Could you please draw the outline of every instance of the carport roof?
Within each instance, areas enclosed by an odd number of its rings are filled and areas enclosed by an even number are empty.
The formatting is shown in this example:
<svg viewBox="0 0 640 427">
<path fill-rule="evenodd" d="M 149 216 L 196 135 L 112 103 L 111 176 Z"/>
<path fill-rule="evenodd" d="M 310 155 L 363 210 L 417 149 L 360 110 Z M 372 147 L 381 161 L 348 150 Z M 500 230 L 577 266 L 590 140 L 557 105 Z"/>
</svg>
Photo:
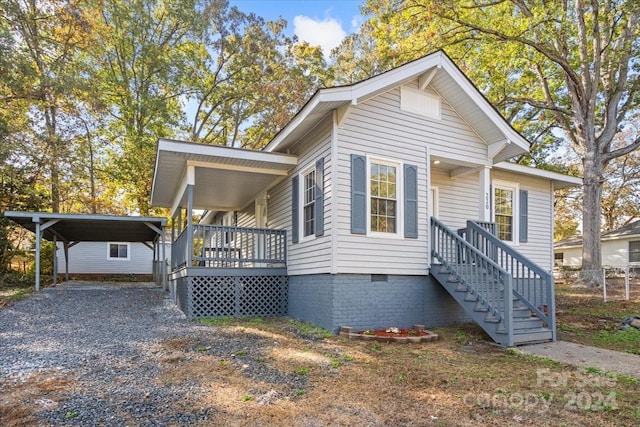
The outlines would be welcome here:
<svg viewBox="0 0 640 427">
<path fill-rule="evenodd" d="M 157 217 L 120 216 L 86 214 L 71 214 L 15 211 L 6 211 L 4 216 L 34 233 L 38 222 L 41 226 L 42 237 L 52 242 L 55 235 L 59 240 L 71 242 L 88 241 L 107 241 L 140 242 L 154 241 L 166 224 L 166 219 Z"/>
</svg>

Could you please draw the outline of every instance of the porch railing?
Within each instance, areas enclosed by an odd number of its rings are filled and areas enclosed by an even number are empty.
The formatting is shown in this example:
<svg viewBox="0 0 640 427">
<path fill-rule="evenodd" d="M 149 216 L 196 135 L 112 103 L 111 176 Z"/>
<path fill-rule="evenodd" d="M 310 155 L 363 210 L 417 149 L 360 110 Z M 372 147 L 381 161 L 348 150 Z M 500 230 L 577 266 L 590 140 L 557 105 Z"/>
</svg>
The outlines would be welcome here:
<svg viewBox="0 0 640 427">
<path fill-rule="evenodd" d="M 513 312 L 513 301 L 511 297 L 513 289 L 513 283 L 511 274 L 458 234 L 438 220 L 432 217 L 431 221 L 432 239 L 432 256 L 464 285 L 467 291 L 473 294 L 478 300 L 497 321 L 502 321 L 505 329 L 509 335 L 509 342 L 513 332 L 510 326 Z"/>
<path fill-rule="evenodd" d="M 189 265 L 193 267 L 226 268 L 281 268 L 286 266 L 286 230 L 226 226 L 222 225 L 209 225 L 193 224 L 193 252 L 189 260 L 187 256 L 188 248 L 186 237 L 186 229 L 174 243 L 176 253 L 172 250 L 172 263 L 174 255 L 176 258 L 174 267 Z"/>
<path fill-rule="evenodd" d="M 555 331 L 555 316 L 553 278 L 552 274 L 546 271 L 529 259 L 506 244 L 493 234 L 489 232 L 481 225 L 473 221 L 467 221 L 466 240 L 510 274 L 513 279 L 513 293 L 518 298 L 541 319 L 547 324 L 550 330 Z"/>
</svg>

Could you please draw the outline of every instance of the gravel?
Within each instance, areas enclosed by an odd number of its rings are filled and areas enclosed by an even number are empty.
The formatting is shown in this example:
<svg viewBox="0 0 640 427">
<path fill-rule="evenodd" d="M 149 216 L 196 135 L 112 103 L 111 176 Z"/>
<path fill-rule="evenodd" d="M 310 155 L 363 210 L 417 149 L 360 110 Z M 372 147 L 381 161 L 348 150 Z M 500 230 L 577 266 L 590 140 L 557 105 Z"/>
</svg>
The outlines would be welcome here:
<svg viewBox="0 0 640 427">
<path fill-rule="evenodd" d="M 307 379 L 290 373 L 284 373 L 259 362 L 263 353 L 274 341 L 258 335 L 231 333 L 222 328 L 208 327 L 189 320 L 167 299 L 165 292 L 157 288 L 126 286 L 115 288 L 52 288 L 0 310 L 0 396 L 9 385 L 26 381 L 33 376 L 44 374 L 58 378 L 67 376 L 76 382 L 73 390 L 65 392 L 59 403 L 44 398 L 31 402 L 42 408 L 35 415 L 40 425 L 140 425 L 145 426 L 184 425 L 211 420 L 217 412 L 217 408 L 188 405 L 190 398 L 204 392 L 197 383 L 186 381 L 159 385 L 157 378 L 160 372 L 159 363 L 166 354 L 156 345 L 161 342 L 184 339 L 194 354 L 203 352 L 227 358 L 246 376 L 259 382 L 265 388 L 252 390 L 256 393 L 268 393 L 271 384 L 285 385 L 285 394 L 294 397 L 297 390 L 305 388 Z"/>
</svg>

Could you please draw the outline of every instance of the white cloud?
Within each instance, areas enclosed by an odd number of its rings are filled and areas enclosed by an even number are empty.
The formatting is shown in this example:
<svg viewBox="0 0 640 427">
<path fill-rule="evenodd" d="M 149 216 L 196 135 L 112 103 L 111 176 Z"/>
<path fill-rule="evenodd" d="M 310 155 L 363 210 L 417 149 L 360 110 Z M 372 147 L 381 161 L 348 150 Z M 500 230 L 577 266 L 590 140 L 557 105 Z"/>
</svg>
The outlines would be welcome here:
<svg viewBox="0 0 640 427">
<path fill-rule="evenodd" d="M 341 23 L 337 20 L 333 18 L 326 18 L 322 20 L 318 20 L 307 16 L 299 15 L 294 17 L 294 33 L 301 41 L 305 41 L 314 46 L 320 46 L 325 57 L 329 56 L 331 50 L 339 45 L 346 35 Z"/>
<path fill-rule="evenodd" d="M 354 33 L 358 33 L 358 32 L 364 21 L 364 17 L 361 15 L 356 15 L 352 18 L 351 23 L 351 32 Z"/>
</svg>

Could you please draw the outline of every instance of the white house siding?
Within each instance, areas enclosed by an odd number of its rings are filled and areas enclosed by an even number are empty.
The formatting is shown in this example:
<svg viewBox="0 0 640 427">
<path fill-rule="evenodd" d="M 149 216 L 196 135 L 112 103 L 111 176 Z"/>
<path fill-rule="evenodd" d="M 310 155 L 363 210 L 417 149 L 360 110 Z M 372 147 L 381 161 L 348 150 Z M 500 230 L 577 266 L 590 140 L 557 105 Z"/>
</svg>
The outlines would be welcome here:
<svg viewBox="0 0 640 427">
<path fill-rule="evenodd" d="M 256 227 L 255 209 L 255 205 L 256 204 L 252 203 L 247 206 L 241 211 L 237 212 L 237 217 L 236 215 L 237 223 L 237 227 Z"/>
<path fill-rule="evenodd" d="M 553 253 L 563 253 L 563 266 L 580 267 L 582 262 L 582 247 L 571 247 L 573 248 L 555 249 Z"/>
<path fill-rule="evenodd" d="M 552 270 L 553 266 L 553 211 L 551 185 L 548 180 L 534 177 L 521 175 L 493 169 L 492 174 L 492 180 L 497 180 L 519 183 L 519 190 L 524 190 L 528 192 L 528 241 L 524 243 L 514 243 L 513 247 L 545 270 Z"/>
<path fill-rule="evenodd" d="M 108 242 L 81 242 L 69 248 L 69 273 L 84 274 L 152 274 L 153 250 L 149 248 L 142 243 L 136 242 L 131 242 L 129 249 L 129 260 L 108 260 Z M 58 273 L 65 273 L 65 258 L 61 243 L 59 244 L 58 255 Z M 166 257 L 170 257 L 170 246 L 167 244 Z"/>
<path fill-rule="evenodd" d="M 456 229 L 466 227 L 467 220 L 477 220 L 479 217 L 479 177 L 477 173 L 458 177 L 454 179 L 450 178 L 448 171 L 432 168 L 431 173 L 431 183 L 432 187 L 437 187 L 438 197 L 437 218 L 450 227 Z"/>
<path fill-rule="evenodd" d="M 288 261 L 287 265 L 289 275 L 296 275 L 330 273 L 331 269 L 331 237 L 332 225 L 331 220 L 332 188 L 331 165 L 331 133 L 333 124 L 331 113 L 321 123 L 302 139 L 299 145 L 293 147 L 292 154 L 297 154 L 299 158 L 297 166 L 284 181 L 269 191 L 268 212 L 268 225 L 272 228 L 287 230 Z M 292 177 L 312 165 L 315 167 L 316 160 L 324 157 L 324 236 L 307 240 L 302 240 L 298 243 L 292 244 L 291 212 L 292 194 L 291 185 Z M 296 148 L 301 151 L 295 152 Z"/>
<path fill-rule="evenodd" d="M 629 241 L 640 241 L 640 236 L 635 236 L 631 238 L 606 240 L 601 242 L 602 265 L 606 267 L 623 267 L 629 265 Z M 582 266 L 582 247 L 572 247 L 568 248 L 559 248 L 554 250 L 554 253 L 563 253 L 563 266 L 578 267 Z"/>
<path fill-rule="evenodd" d="M 487 164 L 487 146 L 443 99 L 442 106 L 442 119 L 433 119 L 401 111 L 400 106 L 400 89 L 396 88 L 354 107 L 338 134 L 338 175 L 336 181 L 338 192 L 338 227 L 337 260 L 339 273 L 358 273 L 422 275 L 428 273 L 427 167 L 427 145 L 431 154 L 451 159 L 480 164 Z M 350 225 L 351 153 L 377 157 L 405 164 L 418 165 L 418 239 L 392 238 L 381 238 L 352 234 Z M 473 199 L 478 199 L 476 187 Z M 440 209 L 445 205 L 441 201 Z"/>
</svg>

